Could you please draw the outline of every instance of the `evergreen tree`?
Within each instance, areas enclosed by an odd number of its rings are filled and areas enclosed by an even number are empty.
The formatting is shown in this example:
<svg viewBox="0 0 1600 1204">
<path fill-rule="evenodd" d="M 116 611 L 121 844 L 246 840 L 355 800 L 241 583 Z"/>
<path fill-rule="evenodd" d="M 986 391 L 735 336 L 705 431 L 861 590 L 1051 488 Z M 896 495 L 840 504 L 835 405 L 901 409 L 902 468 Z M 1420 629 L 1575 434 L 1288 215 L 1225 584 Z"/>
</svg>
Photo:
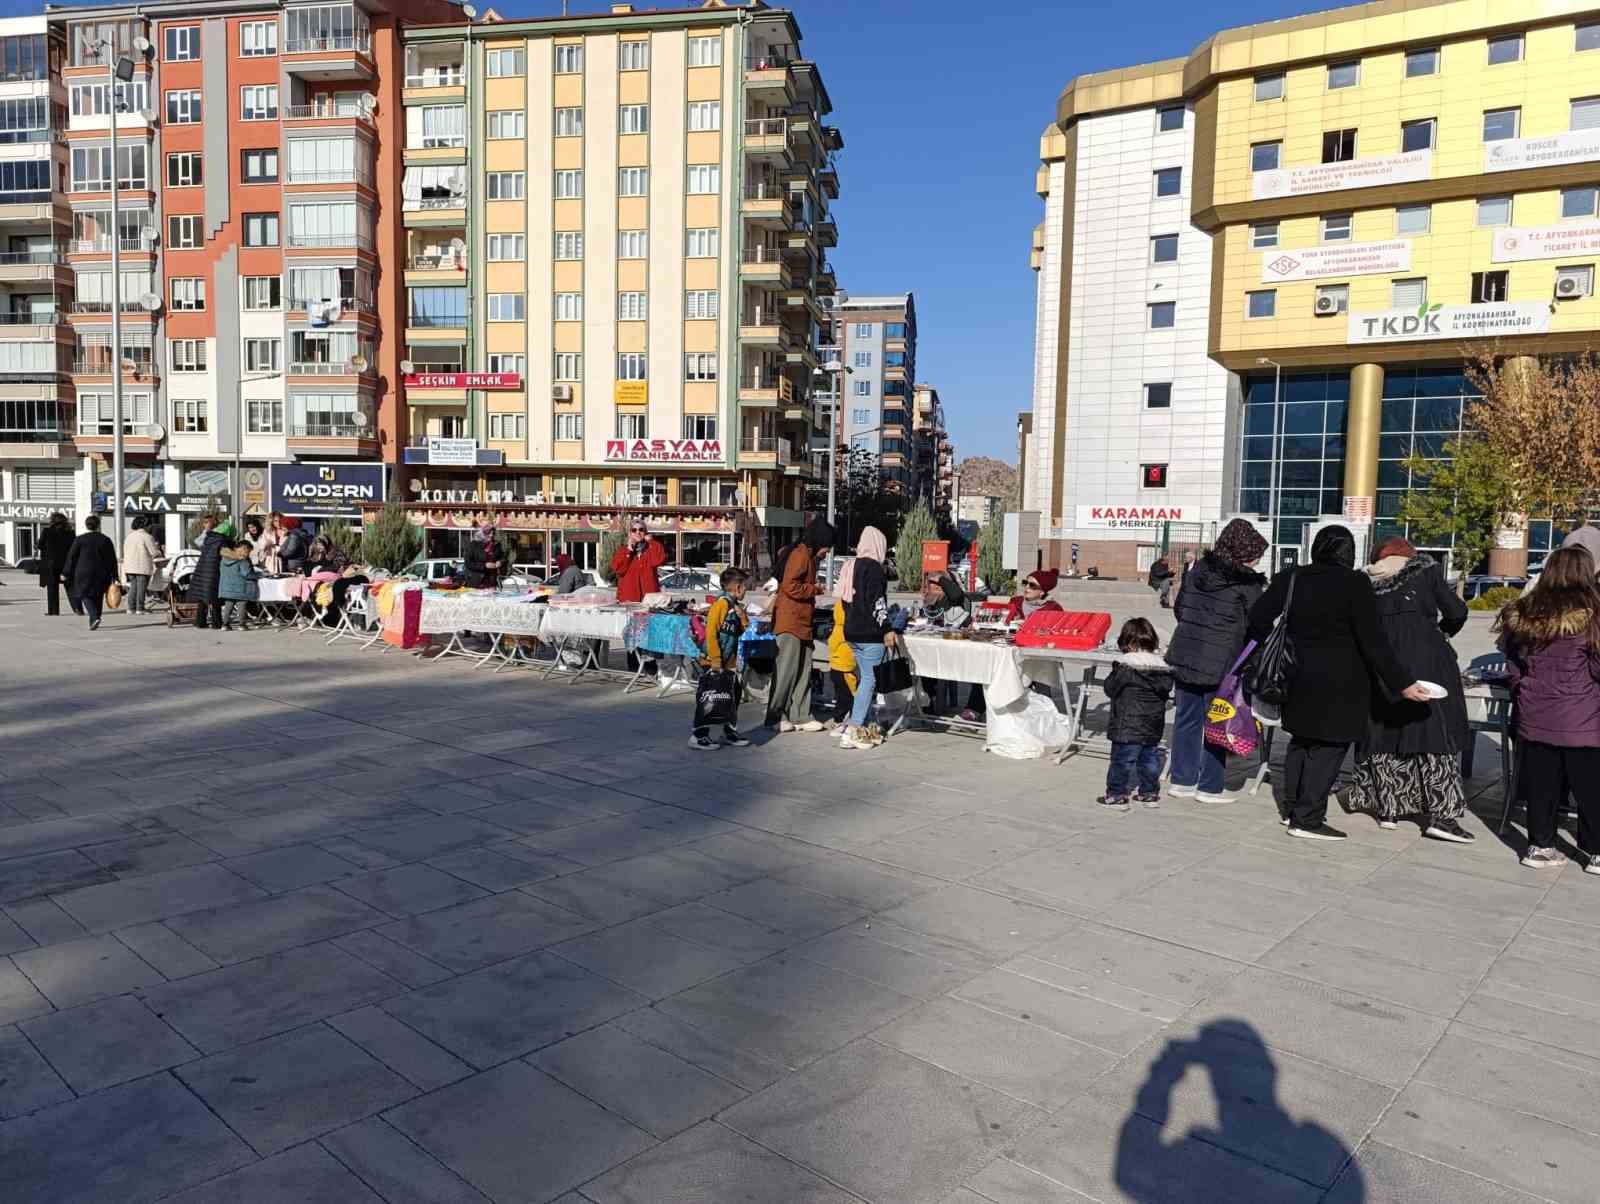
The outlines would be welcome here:
<svg viewBox="0 0 1600 1204">
<path fill-rule="evenodd" d="M 938 539 L 935 521 L 925 504 L 919 501 L 905 517 L 895 547 L 900 589 L 918 590 L 922 583 L 922 553 L 924 541 Z"/>
<path fill-rule="evenodd" d="M 997 512 L 982 528 L 978 537 L 978 575 L 984 580 L 987 593 L 991 595 L 1010 594 L 1012 586 L 1011 581 L 1013 574 L 1003 566 L 1004 544 L 1004 514 Z"/>
<path fill-rule="evenodd" d="M 351 524 L 343 519 L 334 519 L 323 524 L 318 532 L 351 563 L 361 562 L 363 538 L 362 528 Z"/>
<path fill-rule="evenodd" d="M 421 531 L 411 522 L 399 500 L 392 499 L 387 502 L 375 521 L 365 528 L 361 545 L 361 559 L 369 565 L 386 570 L 392 574 L 399 573 L 413 562 L 422 549 Z"/>
<path fill-rule="evenodd" d="M 617 583 L 611 567 L 616 552 L 625 545 L 631 518 L 625 511 L 619 517 L 619 523 L 603 534 L 600 542 L 596 567 L 597 574 L 604 583 L 613 586 Z"/>
</svg>

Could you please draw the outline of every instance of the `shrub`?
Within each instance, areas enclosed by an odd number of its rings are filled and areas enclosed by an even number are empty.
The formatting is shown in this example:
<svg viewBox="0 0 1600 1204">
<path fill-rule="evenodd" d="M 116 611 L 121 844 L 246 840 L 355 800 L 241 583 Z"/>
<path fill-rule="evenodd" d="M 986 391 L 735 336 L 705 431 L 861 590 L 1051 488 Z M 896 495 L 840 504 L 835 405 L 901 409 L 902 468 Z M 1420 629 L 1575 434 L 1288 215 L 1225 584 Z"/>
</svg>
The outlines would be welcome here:
<svg viewBox="0 0 1600 1204">
<path fill-rule="evenodd" d="M 1509 586 L 1500 586 L 1489 589 L 1467 603 L 1470 610 L 1497 612 L 1507 605 L 1518 600 L 1521 595 L 1521 589 Z"/>
<path fill-rule="evenodd" d="M 923 541 L 937 539 L 937 528 L 933 517 L 924 504 L 919 501 L 905 518 L 895 546 L 899 585 L 902 590 L 919 590 L 923 581 L 922 562 Z"/>
<path fill-rule="evenodd" d="M 319 529 L 319 533 L 351 563 L 359 563 L 361 559 L 363 539 L 363 529 L 359 526 L 355 526 L 341 519 L 334 519 L 323 524 Z"/>
<path fill-rule="evenodd" d="M 409 519 L 401 502 L 393 499 L 387 502 L 375 521 L 365 528 L 361 544 L 361 558 L 366 564 L 383 569 L 392 574 L 399 573 L 413 562 L 422 549 L 422 533 Z"/>
<path fill-rule="evenodd" d="M 613 558 L 618 550 L 625 546 L 631 517 L 626 513 L 619 515 L 619 521 L 617 525 L 603 534 L 599 545 L 596 569 L 597 574 L 602 582 L 609 586 L 616 585 L 616 579 L 611 567 Z"/>
</svg>

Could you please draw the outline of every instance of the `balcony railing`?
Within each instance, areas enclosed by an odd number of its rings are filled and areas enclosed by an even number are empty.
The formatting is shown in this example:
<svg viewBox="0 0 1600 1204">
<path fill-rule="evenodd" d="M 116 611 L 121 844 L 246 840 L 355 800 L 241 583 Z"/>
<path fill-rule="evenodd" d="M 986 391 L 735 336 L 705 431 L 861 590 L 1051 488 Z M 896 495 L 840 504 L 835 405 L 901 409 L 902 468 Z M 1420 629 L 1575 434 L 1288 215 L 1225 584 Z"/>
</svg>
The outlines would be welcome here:
<svg viewBox="0 0 1600 1204">
<path fill-rule="evenodd" d="M 790 191 L 786 183 L 779 181 L 755 181 L 746 184 L 743 195 L 746 199 L 759 200 L 788 200 Z"/>
<path fill-rule="evenodd" d="M 346 297 L 333 298 L 319 297 L 308 298 L 292 297 L 287 301 L 286 308 L 290 311 L 310 312 L 312 306 L 334 301 L 338 306 L 342 314 L 355 313 L 376 313 L 376 305 L 369 299 Z"/>
<path fill-rule="evenodd" d="M 36 443 L 43 444 L 69 441 L 73 433 L 70 424 L 61 424 L 51 427 L 37 427 L 21 429 L 0 428 L 0 444 Z"/>
<path fill-rule="evenodd" d="M 371 177 L 359 177 L 353 168 L 334 168 L 323 170 L 291 170 L 285 182 L 292 184 L 351 183 L 360 183 L 372 187 Z"/>
<path fill-rule="evenodd" d="M 283 111 L 284 120 L 304 120 L 342 118 L 371 121 L 372 114 L 367 104 L 354 100 L 331 100 L 317 103 L 287 106 Z"/>
<path fill-rule="evenodd" d="M 0 312 L 0 325 L 55 325 L 59 319 L 59 312 L 53 309 L 48 310 Z M 110 312 L 108 306 L 105 312 Z"/>
<path fill-rule="evenodd" d="M 109 376 L 113 374 L 113 361 L 108 357 L 102 358 L 76 359 L 72 362 L 71 371 L 77 375 L 100 375 Z M 152 363 L 148 360 L 132 361 L 132 374 L 136 376 L 146 376 L 153 375 L 154 369 Z"/>
<path fill-rule="evenodd" d="M 287 239 L 287 246 L 293 248 L 355 248 L 372 250 L 372 239 L 370 235 L 356 233 L 329 235 L 316 235 L 296 234 L 291 232 Z"/>
<path fill-rule="evenodd" d="M 91 239 L 70 239 L 65 246 L 65 254 L 109 254 L 112 248 L 109 236 Z M 154 249 L 153 242 L 142 237 L 124 238 L 120 242 L 120 250 L 124 252 L 150 254 Z"/>
<path fill-rule="evenodd" d="M 745 138 L 774 137 L 787 138 L 788 130 L 788 119 L 783 117 L 774 118 L 750 118 L 745 120 Z"/>
<path fill-rule="evenodd" d="M 760 70 L 773 69 L 792 65 L 800 60 L 795 45 L 779 44 L 751 51 L 746 57 L 745 66 L 746 70 Z"/>
<path fill-rule="evenodd" d="M 414 313 L 407 316 L 406 325 L 415 328 L 465 328 L 468 324 L 466 313 L 429 314 Z"/>
<path fill-rule="evenodd" d="M 461 64 L 433 69 L 427 69 L 420 73 L 409 73 L 405 76 L 404 87 L 412 88 L 459 87 L 464 85 L 465 76 Z"/>
<path fill-rule="evenodd" d="M 370 424 L 359 425 L 351 421 L 337 421 L 296 424 L 289 426 L 288 433 L 289 437 L 310 438 L 336 438 L 359 439 L 376 437 Z"/>
<path fill-rule="evenodd" d="M 402 205 L 403 211 L 419 211 L 464 208 L 466 204 L 466 195 L 462 194 L 404 199 Z"/>
<path fill-rule="evenodd" d="M 346 359 L 339 361 L 299 361 L 290 363 L 288 373 L 292 376 L 330 376 L 359 375 Z M 369 373 L 373 370 L 370 364 L 363 373 Z"/>
<path fill-rule="evenodd" d="M 315 53 L 333 51 L 370 53 L 371 40 L 370 31 L 358 31 L 351 33 L 290 40 L 285 43 L 285 53 L 290 54 Z"/>
<path fill-rule="evenodd" d="M 417 145 L 409 142 L 404 145 L 404 150 L 460 149 L 464 149 L 466 145 L 465 134 L 460 135 L 442 135 L 424 136 Z"/>
<path fill-rule="evenodd" d="M 407 269 L 412 270 L 466 270 L 467 261 L 465 256 L 452 253 L 426 255 L 413 255 L 407 258 Z"/>
<path fill-rule="evenodd" d="M 114 435 L 116 423 L 114 419 L 101 420 L 89 418 L 80 420 L 77 426 L 77 435 L 82 436 L 99 436 L 110 437 Z M 146 423 L 138 422 L 123 417 L 123 432 L 125 436 L 144 436 Z"/>
<path fill-rule="evenodd" d="M 782 248 L 767 246 L 762 243 L 746 247 L 742 262 L 749 264 L 781 264 L 784 259 L 784 252 Z"/>
<path fill-rule="evenodd" d="M 49 189 L 37 190 L 6 191 L 0 192 L 0 207 L 14 205 L 47 204 L 51 201 L 51 193 Z"/>
<path fill-rule="evenodd" d="M 0 253 L 0 267 L 9 266 L 49 265 L 59 262 L 62 253 L 59 249 L 51 248 L 44 250 Z"/>
<path fill-rule="evenodd" d="M 740 453 L 756 455 L 775 455 L 779 463 L 791 463 L 799 461 L 799 453 L 792 439 L 747 434 L 740 437 Z"/>
</svg>

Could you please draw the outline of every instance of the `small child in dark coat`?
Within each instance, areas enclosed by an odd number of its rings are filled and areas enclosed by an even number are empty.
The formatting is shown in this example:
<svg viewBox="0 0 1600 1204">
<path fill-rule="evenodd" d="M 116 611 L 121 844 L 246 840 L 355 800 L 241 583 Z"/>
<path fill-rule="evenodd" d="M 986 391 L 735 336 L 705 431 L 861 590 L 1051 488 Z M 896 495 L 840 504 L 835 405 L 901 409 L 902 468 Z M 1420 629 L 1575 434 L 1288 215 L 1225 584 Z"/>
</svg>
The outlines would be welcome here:
<svg viewBox="0 0 1600 1204">
<path fill-rule="evenodd" d="M 1165 661 L 1159 654 L 1159 637 L 1149 620 L 1134 617 L 1123 625 L 1116 645 L 1123 656 L 1114 664 L 1105 688 L 1112 704 L 1108 734 L 1112 747 L 1105 794 L 1098 803 L 1126 812 L 1130 808 L 1130 796 L 1151 809 L 1159 806 L 1159 779 L 1163 764 L 1159 746 L 1165 729 L 1167 704 L 1173 690 L 1173 677 Z"/>
</svg>

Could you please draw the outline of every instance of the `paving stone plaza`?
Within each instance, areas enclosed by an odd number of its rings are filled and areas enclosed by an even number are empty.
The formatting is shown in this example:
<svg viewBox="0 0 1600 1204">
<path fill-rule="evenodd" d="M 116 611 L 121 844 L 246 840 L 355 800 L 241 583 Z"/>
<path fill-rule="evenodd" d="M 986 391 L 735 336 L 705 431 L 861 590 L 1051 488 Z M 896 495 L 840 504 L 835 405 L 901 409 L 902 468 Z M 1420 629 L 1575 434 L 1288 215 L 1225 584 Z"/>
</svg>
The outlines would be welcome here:
<svg viewBox="0 0 1600 1204">
<path fill-rule="evenodd" d="M 867 753 L 801 734 L 706 755 L 686 748 L 689 699 L 623 698 L 615 684 L 564 683 L 334 645 L 301 634 L 200 632 L 114 614 L 95 634 L 73 615 L 47 620 L 32 582 L 7 573 L 0 603 L 0 1193 L 5 1204 L 542 1204 L 871 1202 L 1229 1204 L 1589 1204 L 1600 1172 L 1600 879 L 1523 869 L 1483 817 L 1499 817 L 1498 759 L 1482 741 L 1468 848 L 1352 819 L 1342 846 L 1286 840 L 1267 793 L 1208 810 L 1181 799 L 1124 814 L 1097 809 L 1105 758 L 1005 762 L 960 736 L 912 732 Z"/>
</svg>

